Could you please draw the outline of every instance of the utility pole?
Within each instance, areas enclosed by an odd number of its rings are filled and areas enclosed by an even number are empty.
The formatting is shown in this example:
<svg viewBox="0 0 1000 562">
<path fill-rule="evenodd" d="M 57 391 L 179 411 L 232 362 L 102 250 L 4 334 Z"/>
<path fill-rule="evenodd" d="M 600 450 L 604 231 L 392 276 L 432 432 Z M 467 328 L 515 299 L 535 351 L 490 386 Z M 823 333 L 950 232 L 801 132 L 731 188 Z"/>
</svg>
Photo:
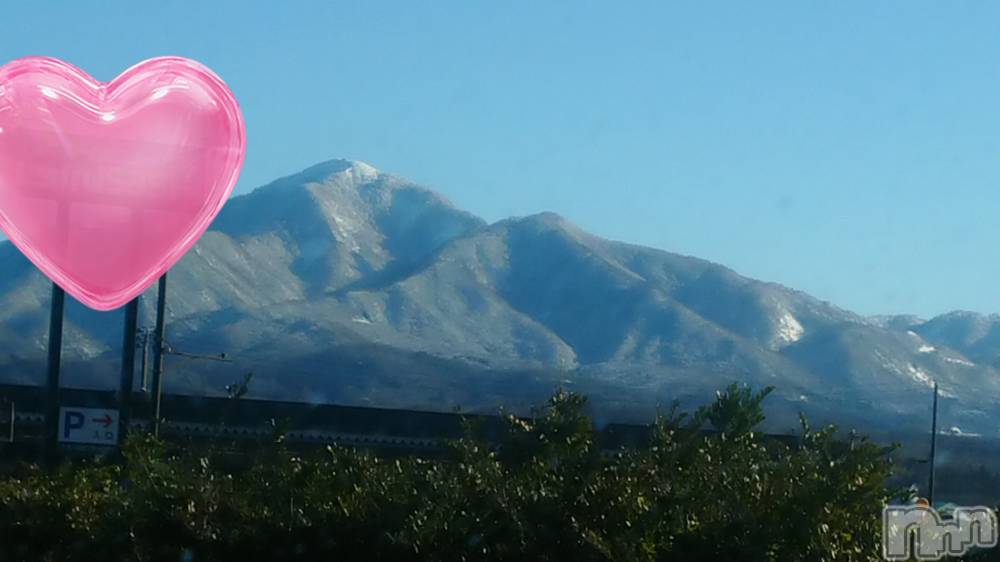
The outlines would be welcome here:
<svg viewBox="0 0 1000 562">
<path fill-rule="evenodd" d="M 932 508 L 934 504 L 935 470 L 935 459 L 936 449 L 937 427 L 938 395 L 938 385 L 935 380 L 933 387 L 932 427 L 931 432 L 931 442 L 929 464 L 928 502 Z"/>
<path fill-rule="evenodd" d="M 136 331 L 138 319 L 139 296 L 128 302 L 125 308 L 122 351 L 122 361 L 118 400 L 119 404 L 119 441 L 123 443 L 131 423 L 131 405 L 134 382 L 136 347 Z"/>
<path fill-rule="evenodd" d="M 52 289 L 50 307 L 50 322 L 48 340 L 46 397 L 45 418 L 45 431 L 43 445 L 43 454 L 45 462 L 50 465 L 54 463 L 57 458 L 59 414 L 60 409 L 59 398 L 60 371 L 65 297 L 64 289 L 52 282 Z"/>
<path fill-rule="evenodd" d="M 164 341 L 165 329 L 165 308 L 167 275 L 165 271 L 158 281 L 158 290 L 155 325 L 152 342 L 153 347 L 152 391 L 153 407 L 152 412 L 153 436 L 159 436 L 161 416 L 161 402 L 162 388 L 163 358 L 165 345 Z"/>
<path fill-rule="evenodd" d="M 161 409 L 164 367 L 164 356 L 168 354 L 182 357 L 223 362 L 233 362 L 225 353 L 211 355 L 190 353 L 177 350 L 168 345 L 165 339 L 165 312 L 166 290 L 166 272 L 159 280 L 157 304 L 156 322 L 153 335 L 153 348 L 154 352 L 152 377 L 153 407 L 153 436 L 159 436 L 162 413 Z"/>
</svg>

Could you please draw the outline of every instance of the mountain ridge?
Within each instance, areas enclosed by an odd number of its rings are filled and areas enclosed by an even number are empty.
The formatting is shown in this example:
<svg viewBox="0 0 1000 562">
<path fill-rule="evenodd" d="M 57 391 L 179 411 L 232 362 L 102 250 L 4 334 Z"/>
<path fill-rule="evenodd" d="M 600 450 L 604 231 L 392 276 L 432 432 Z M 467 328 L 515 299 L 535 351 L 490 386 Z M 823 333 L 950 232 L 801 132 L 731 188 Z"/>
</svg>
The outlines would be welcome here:
<svg viewBox="0 0 1000 562">
<path fill-rule="evenodd" d="M 213 393 L 240 369 L 253 369 L 259 396 L 433 408 L 462 401 L 480 408 L 539 400 L 557 384 L 591 392 L 595 407 L 626 416 L 675 399 L 697 401 L 732 380 L 775 387 L 779 423 L 793 423 L 799 409 L 823 419 L 874 426 L 920 425 L 928 405 L 927 392 L 936 379 L 943 390 L 942 412 L 965 432 L 1000 434 L 987 420 L 999 411 L 1000 317 L 951 313 L 926 320 L 904 315 L 866 318 L 781 284 L 755 280 L 707 260 L 593 236 L 556 213 L 547 212 L 488 223 L 430 190 L 358 161 L 330 160 L 231 199 L 206 234 L 169 274 L 168 342 L 184 350 L 227 353 L 240 359 L 231 367 L 171 361 L 174 388 Z M 0 246 L 0 378 L 37 380 L 42 370 L 27 376 L 25 366 L 42 360 L 47 322 L 47 281 L 7 243 Z M 80 366 L 75 384 L 102 385 L 113 379 L 120 337 L 120 313 L 96 313 L 71 302 L 67 314 L 66 358 Z M 155 297 L 150 291 L 143 298 L 143 321 L 149 324 Z"/>
</svg>

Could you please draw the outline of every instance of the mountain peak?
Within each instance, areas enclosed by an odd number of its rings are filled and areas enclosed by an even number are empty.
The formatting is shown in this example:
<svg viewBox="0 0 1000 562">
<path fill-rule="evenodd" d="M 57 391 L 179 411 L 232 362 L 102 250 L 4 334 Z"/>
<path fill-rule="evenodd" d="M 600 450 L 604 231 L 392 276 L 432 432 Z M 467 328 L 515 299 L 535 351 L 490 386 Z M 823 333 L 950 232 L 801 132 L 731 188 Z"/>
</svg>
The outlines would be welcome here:
<svg viewBox="0 0 1000 562">
<path fill-rule="evenodd" d="M 369 181 L 378 177 L 379 171 L 373 166 L 363 161 L 343 159 L 332 159 L 309 167 L 294 176 L 304 183 L 309 182 L 322 183 L 337 174 L 348 174 L 362 181 Z"/>
<path fill-rule="evenodd" d="M 552 224 L 564 225 L 570 222 L 564 217 L 557 213 L 549 211 L 544 211 L 525 217 L 528 220 Z"/>
<path fill-rule="evenodd" d="M 545 211 L 529 215 L 513 217 L 501 220 L 496 224 L 511 227 L 528 228 L 533 230 L 544 229 L 558 229 L 577 230 L 577 227 L 564 217 L 554 212 Z"/>
<path fill-rule="evenodd" d="M 1000 320 L 1000 316 L 994 313 L 990 314 L 986 314 L 967 310 L 955 310 L 941 314 L 933 318 L 932 320 L 955 320 L 978 321 L 991 321 Z"/>
</svg>

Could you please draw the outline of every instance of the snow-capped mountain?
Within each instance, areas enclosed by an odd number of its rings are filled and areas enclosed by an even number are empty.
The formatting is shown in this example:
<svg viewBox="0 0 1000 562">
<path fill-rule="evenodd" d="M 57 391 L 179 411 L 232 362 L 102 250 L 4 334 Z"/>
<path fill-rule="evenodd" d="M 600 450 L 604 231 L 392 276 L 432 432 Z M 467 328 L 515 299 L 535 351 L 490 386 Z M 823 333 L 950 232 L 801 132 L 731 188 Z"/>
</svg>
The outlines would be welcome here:
<svg viewBox="0 0 1000 562">
<path fill-rule="evenodd" d="M 169 274 L 168 339 L 173 346 L 195 352 L 226 352 L 237 361 L 229 365 L 170 358 L 168 389 L 217 393 L 240 372 L 254 371 L 253 394 L 282 398 L 438 409 L 491 409 L 502 403 L 516 408 L 536 403 L 559 384 L 588 393 L 604 418 L 649 418 L 658 404 L 705 401 L 731 380 L 776 387 L 771 423 L 790 425 L 800 409 L 817 418 L 873 428 L 922 428 L 928 413 L 933 380 L 941 385 L 943 426 L 996 436 L 1000 431 L 989 422 L 1000 410 L 1000 319 L 959 313 L 925 321 L 907 316 L 865 318 L 780 285 L 753 280 L 705 260 L 597 238 L 551 212 L 486 224 L 433 192 L 361 162 L 329 161 L 230 200 L 205 237 Z M 0 372 L 6 380 L 42 381 L 50 284 L 8 243 L 0 243 Z M 68 384 L 112 386 L 115 379 L 121 335 L 121 313 L 97 313 L 70 303 L 65 343 Z M 146 323 L 151 323 L 155 294 L 150 290 L 142 304 Z"/>
</svg>

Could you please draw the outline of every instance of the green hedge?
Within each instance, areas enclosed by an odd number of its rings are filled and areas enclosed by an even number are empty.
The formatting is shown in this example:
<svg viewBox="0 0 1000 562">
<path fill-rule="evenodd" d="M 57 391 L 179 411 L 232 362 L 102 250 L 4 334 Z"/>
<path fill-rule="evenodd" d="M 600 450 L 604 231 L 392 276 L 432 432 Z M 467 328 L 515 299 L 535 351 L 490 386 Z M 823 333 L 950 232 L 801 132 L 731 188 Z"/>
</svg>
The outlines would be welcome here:
<svg viewBox="0 0 1000 562">
<path fill-rule="evenodd" d="M 218 452 L 172 452 L 162 443 L 144 435 L 129 438 L 119 463 L 74 463 L 49 472 L 38 469 L 0 481 L 0 560 L 245 560 L 449 560 L 574 561 L 879 560 L 880 510 L 891 494 L 884 484 L 890 472 L 889 451 L 863 439 L 838 440 L 830 427 L 814 432 L 805 423 L 798 443 L 767 442 L 756 429 L 763 419 L 761 403 L 767 393 L 731 386 L 714 403 L 687 416 L 674 410 L 658 419 L 651 447 L 608 454 L 595 447 L 595 434 L 582 397 L 558 392 L 534 421 L 508 417 L 500 444 L 477 439 L 475 429 L 451 446 L 447 459 L 383 458 L 336 446 L 302 455 L 289 451 L 279 440 L 254 452 L 248 467 L 226 470 Z"/>
</svg>

